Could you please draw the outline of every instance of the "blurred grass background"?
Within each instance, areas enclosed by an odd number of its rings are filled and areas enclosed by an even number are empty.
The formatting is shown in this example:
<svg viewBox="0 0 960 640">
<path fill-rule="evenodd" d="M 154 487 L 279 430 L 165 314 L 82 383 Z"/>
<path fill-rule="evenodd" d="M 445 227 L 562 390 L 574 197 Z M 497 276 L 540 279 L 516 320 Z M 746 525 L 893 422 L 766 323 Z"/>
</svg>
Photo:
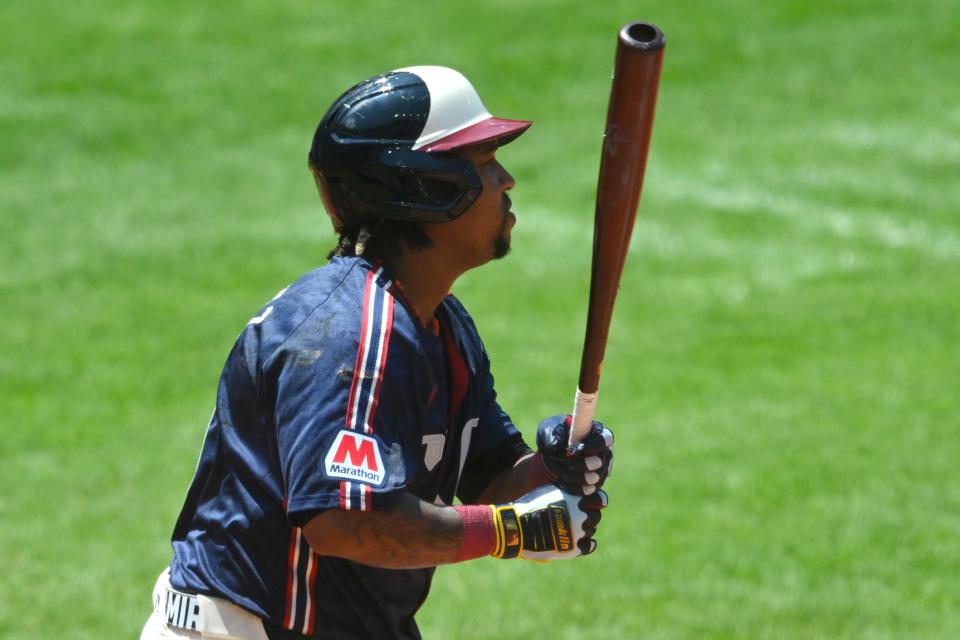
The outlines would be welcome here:
<svg viewBox="0 0 960 640">
<path fill-rule="evenodd" d="M 960 84 L 956 79 L 960 6 L 948 1 L 731 2 L 425 2 L 143 3 L 35 0 L 0 4 L 0 543 L 0 638 L 137 638 L 156 575 L 169 561 L 169 535 L 192 474 L 223 360 L 244 322 L 279 289 L 320 262 L 334 240 L 304 163 L 315 123 L 341 90 L 374 73 L 411 64 L 444 64 L 465 72 L 496 115 L 535 119 L 536 127 L 499 156 L 516 177 L 514 254 L 464 277 L 455 289 L 473 313 L 490 350 L 502 402 L 530 437 L 542 416 L 568 409 L 576 379 L 588 288 L 593 200 L 617 27 L 635 18 L 656 22 L 669 36 L 658 113 L 640 216 L 613 326 L 601 392 L 600 415 L 618 433 L 617 463 L 597 554 L 581 561 L 542 566 L 486 560 L 441 569 L 419 620 L 427 638 L 547 635 L 557 638 L 960 638 L 960 398 Z"/>
</svg>

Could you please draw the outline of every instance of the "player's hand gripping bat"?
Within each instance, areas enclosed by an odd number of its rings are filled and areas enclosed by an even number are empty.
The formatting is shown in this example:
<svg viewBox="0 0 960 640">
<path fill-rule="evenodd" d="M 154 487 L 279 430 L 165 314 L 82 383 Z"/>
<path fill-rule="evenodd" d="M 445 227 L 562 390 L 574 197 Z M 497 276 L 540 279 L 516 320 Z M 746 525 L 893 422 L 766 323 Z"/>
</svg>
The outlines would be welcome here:
<svg viewBox="0 0 960 640">
<path fill-rule="evenodd" d="M 642 187 L 648 149 L 651 137 L 658 86 L 666 38 L 659 28 L 649 23 L 635 22 L 622 27 L 619 34 L 599 175 L 596 204 L 590 298 L 581 367 L 573 414 L 573 427 L 570 431 L 570 444 L 577 442 L 589 432 L 594 414 L 601 371 L 611 318 L 633 228 Z"/>
</svg>

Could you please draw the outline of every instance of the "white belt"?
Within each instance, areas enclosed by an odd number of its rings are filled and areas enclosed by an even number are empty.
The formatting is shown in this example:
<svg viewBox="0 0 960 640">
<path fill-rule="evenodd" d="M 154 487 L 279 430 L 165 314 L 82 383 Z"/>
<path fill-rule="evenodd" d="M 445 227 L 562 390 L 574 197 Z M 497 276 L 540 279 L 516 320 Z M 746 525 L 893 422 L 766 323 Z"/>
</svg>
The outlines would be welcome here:
<svg viewBox="0 0 960 640">
<path fill-rule="evenodd" d="M 169 569 L 163 572 L 159 577 L 153 593 L 154 605 L 157 617 L 169 626 L 202 634 L 204 638 L 235 638 L 255 640 L 268 640 L 260 618 L 225 599 L 209 596 L 184 593 L 172 588 L 169 582 Z"/>
</svg>

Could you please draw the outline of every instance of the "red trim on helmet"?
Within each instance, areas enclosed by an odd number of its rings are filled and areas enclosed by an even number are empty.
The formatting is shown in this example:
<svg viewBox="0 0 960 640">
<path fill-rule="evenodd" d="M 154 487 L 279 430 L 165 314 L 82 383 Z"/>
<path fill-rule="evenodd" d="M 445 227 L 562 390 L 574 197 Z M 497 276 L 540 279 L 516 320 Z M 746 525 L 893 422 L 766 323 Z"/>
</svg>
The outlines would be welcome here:
<svg viewBox="0 0 960 640">
<path fill-rule="evenodd" d="M 467 127 L 427 145 L 419 150 L 427 152 L 446 151 L 496 140 L 499 145 L 504 145 L 514 140 L 533 124 L 532 121 L 503 119 L 491 117 Z"/>
</svg>

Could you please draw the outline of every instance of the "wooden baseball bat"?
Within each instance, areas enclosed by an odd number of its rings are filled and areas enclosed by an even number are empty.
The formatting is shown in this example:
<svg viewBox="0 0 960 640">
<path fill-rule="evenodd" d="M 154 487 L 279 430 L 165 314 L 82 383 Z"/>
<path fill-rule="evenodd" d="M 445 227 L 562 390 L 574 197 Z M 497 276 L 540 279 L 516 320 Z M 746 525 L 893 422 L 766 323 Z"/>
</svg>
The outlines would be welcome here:
<svg viewBox="0 0 960 640">
<path fill-rule="evenodd" d="M 615 301 L 628 250 L 642 187 L 652 129 L 661 68 L 666 39 L 662 31 L 652 23 L 634 22 L 624 26 L 619 32 L 611 90 L 600 165 L 595 214 L 593 254 L 589 307 L 581 366 L 573 413 L 573 427 L 570 431 L 571 445 L 585 437 L 592 423 L 607 339 Z"/>
</svg>

